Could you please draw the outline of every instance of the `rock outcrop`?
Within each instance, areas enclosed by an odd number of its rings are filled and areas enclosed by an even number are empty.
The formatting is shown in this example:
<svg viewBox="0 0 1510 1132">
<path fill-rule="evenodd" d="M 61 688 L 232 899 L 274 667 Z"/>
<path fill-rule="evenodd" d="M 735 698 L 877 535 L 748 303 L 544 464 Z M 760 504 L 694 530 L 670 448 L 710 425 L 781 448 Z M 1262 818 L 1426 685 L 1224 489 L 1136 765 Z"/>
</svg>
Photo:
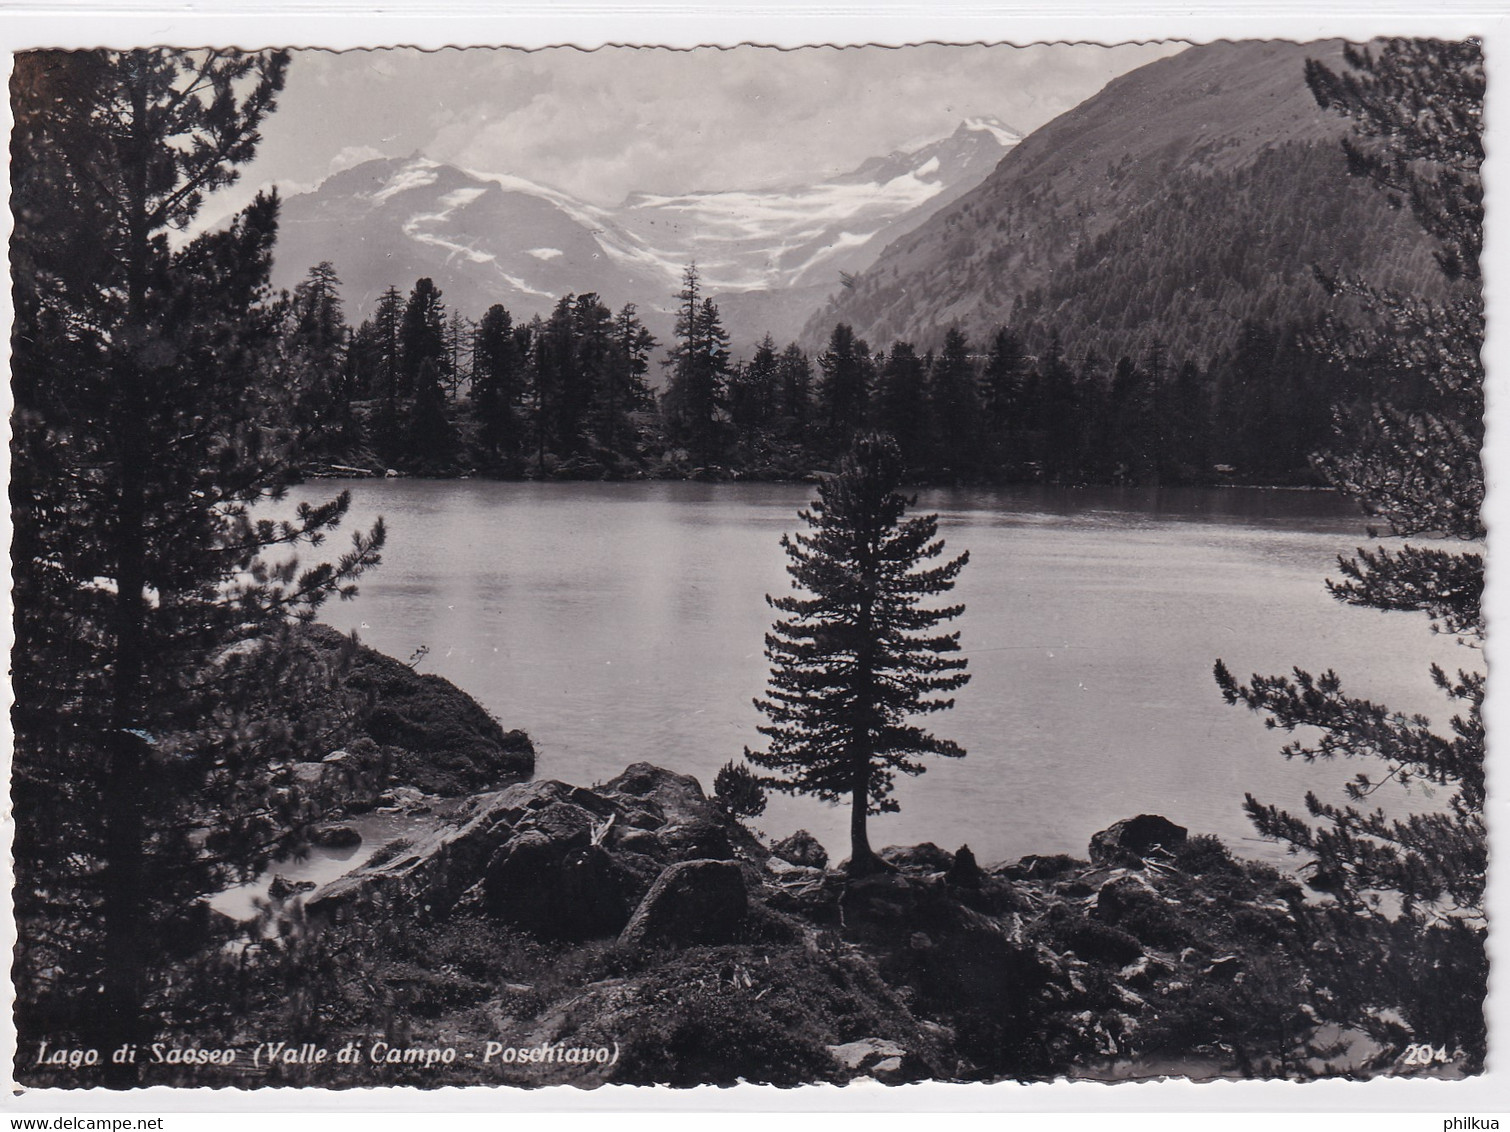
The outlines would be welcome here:
<svg viewBox="0 0 1510 1132">
<path fill-rule="evenodd" d="M 1139 862 L 1157 849 L 1172 851 L 1185 843 L 1189 831 L 1159 815 L 1142 814 L 1116 823 L 1092 836 L 1089 849 L 1092 862 L 1099 864 L 1126 864 Z"/>
<path fill-rule="evenodd" d="M 482 877 L 492 856 L 513 831 L 509 813 L 515 812 L 519 794 L 533 783 L 467 798 L 450 821 L 411 844 L 404 843 L 393 855 L 380 850 L 367 864 L 317 889 L 304 900 L 305 915 L 317 921 L 339 921 L 356 914 L 375 899 L 432 917 L 447 914 L 467 891 Z"/>
<path fill-rule="evenodd" d="M 275 875 L 268 888 L 268 895 L 271 900 L 277 902 L 284 902 L 296 895 L 313 890 L 317 886 L 311 881 L 290 881 L 280 874 Z"/>
<path fill-rule="evenodd" d="M 828 863 L 828 854 L 820 842 L 806 830 L 798 830 L 789 836 L 775 843 L 771 849 L 772 855 L 790 864 L 807 868 L 824 869 Z"/>
<path fill-rule="evenodd" d="M 926 869 L 930 871 L 945 872 L 953 866 L 953 856 L 930 841 L 912 846 L 887 846 L 879 851 L 878 856 L 887 863 L 895 866 Z"/>
<path fill-rule="evenodd" d="M 768 854 L 753 835 L 706 796 L 696 778 L 671 772 L 647 763 L 635 763 L 604 785 L 599 793 L 624 815 L 622 824 L 625 828 L 653 832 L 655 841 L 637 843 L 652 850 L 650 854 L 660 860 L 763 858 Z"/>
<path fill-rule="evenodd" d="M 1091 842 L 1092 863 L 1058 856 L 983 867 L 966 846 L 951 854 L 931 844 L 884 849 L 885 870 L 858 878 L 825 866 L 821 845 L 804 833 L 767 847 L 707 797 L 696 779 L 640 763 L 593 790 L 553 781 L 523 783 L 446 806 L 437 800 L 405 799 L 408 806 L 435 804 L 436 829 L 307 896 L 308 917 L 338 920 L 379 897 L 387 912 L 433 921 L 456 915 L 482 917 L 566 950 L 586 942 L 610 948 L 615 974 L 576 987 L 531 1023 L 541 1040 L 595 1025 L 636 1052 L 610 1079 L 679 1081 L 695 1070 L 719 1081 L 758 1046 L 770 1081 L 870 1078 L 891 1082 L 988 1072 L 1002 1054 L 1049 1067 L 1178 1046 L 1185 1016 L 1218 1016 L 1213 1033 L 1241 1018 L 1252 952 L 1305 946 L 1300 889 L 1264 867 L 1238 862 L 1210 837 L 1191 844 L 1185 829 L 1153 814 L 1116 822 Z M 777 1035 L 797 1016 L 807 1017 L 798 1072 Z M 773 998 L 795 963 L 809 983 Z M 1016 1048 L 1014 1035 L 1033 1035 L 1034 1048 Z M 503 995 L 539 995 L 525 985 Z"/>
<path fill-rule="evenodd" d="M 828 1051 L 850 1079 L 866 1076 L 885 1083 L 902 1083 L 924 1079 L 928 1074 L 927 1069 L 900 1044 L 888 1039 L 870 1037 L 828 1046 Z"/>
<path fill-rule="evenodd" d="M 950 884 L 963 888 L 980 889 L 985 882 L 985 877 L 973 853 L 968 846 L 962 846 L 955 854 L 946 878 Z"/>
<path fill-rule="evenodd" d="M 379 894 L 388 904 L 400 903 L 426 918 L 444 916 L 464 898 L 494 918 L 543 939 L 573 941 L 618 935 L 666 866 L 693 860 L 737 860 L 761 861 L 768 855 L 753 836 L 705 796 L 696 778 L 637 763 L 595 791 L 551 780 L 523 783 L 468 799 L 452 820 L 390 858 L 379 852 L 372 862 L 317 890 L 305 900 L 306 914 L 329 920 Z"/>
<path fill-rule="evenodd" d="M 335 849 L 356 848 L 362 844 L 363 839 L 360 833 L 355 827 L 345 824 L 329 824 L 316 827 L 310 832 L 309 839 L 312 844 L 322 847 Z"/>
<path fill-rule="evenodd" d="M 431 794 L 454 796 L 471 791 L 490 790 L 533 773 L 535 758 L 532 742 L 522 730 L 507 731 L 470 696 L 439 675 L 416 672 L 412 667 L 356 642 L 331 627 L 313 623 L 301 630 L 305 644 L 323 655 L 333 669 L 342 669 L 341 693 L 360 706 L 343 742 L 352 750 L 365 744 L 388 751 L 391 780 Z"/>
<path fill-rule="evenodd" d="M 739 940 L 747 923 L 749 904 L 743 874 L 737 862 L 701 859 L 680 862 L 665 869 L 651 887 L 619 937 L 620 944 L 627 947 L 730 943 Z"/>
</svg>

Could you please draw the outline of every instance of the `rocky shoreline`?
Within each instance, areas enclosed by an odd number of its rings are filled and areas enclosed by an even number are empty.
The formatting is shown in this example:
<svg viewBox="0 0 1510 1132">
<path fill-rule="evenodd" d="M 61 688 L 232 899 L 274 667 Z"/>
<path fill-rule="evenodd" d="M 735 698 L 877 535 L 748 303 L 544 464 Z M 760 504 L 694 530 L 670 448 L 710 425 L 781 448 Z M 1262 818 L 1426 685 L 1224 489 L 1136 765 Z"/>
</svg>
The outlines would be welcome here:
<svg viewBox="0 0 1510 1132">
<path fill-rule="evenodd" d="M 528 735 L 506 730 L 462 690 L 315 624 L 298 630 L 299 659 L 326 665 L 328 692 L 298 707 L 306 719 L 340 720 L 322 733 L 338 750 L 288 767 L 288 790 L 324 800 L 305 841 L 351 864 L 310 881 L 268 868 L 249 902 L 254 918 L 212 914 L 191 976 L 207 987 L 201 1015 L 164 1037 L 188 1048 L 254 1050 L 270 1036 L 323 1047 L 453 1052 L 448 1063 L 253 1064 L 147 1068 L 143 1084 L 323 1087 L 608 1084 L 700 1085 L 1013 1080 L 1369 1076 L 1390 1069 L 1408 1039 L 1355 976 L 1357 962 L 1389 927 L 1337 912 L 1332 898 L 1154 814 L 1133 815 L 1089 837 L 1085 857 L 1035 856 L 992 864 L 930 843 L 881 849 L 885 871 L 854 877 L 805 831 L 769 843 L 732 816 L 695 778 L 642 762 L 593 787 L 532 778 L 535 754 Z M 491 1049 L 613 1051 L 613 1057 L 547 1064 L 466 1055 Z M 25 1083 L 79 1087 L 81 1078 L 36 1066 Z"/>
<path fill-rule="evenodd" d="M 523 1066 L 483 1073 L 470 1067 L 408 1083 L 713 1083 L 1045 1079 L 1065 1075 L 1116 1079 L 1174 1074 L 1225 1077 L 1361 1072 L 1378 1048 L 1361 1035 L 1329 1028 L 1296 963 L 1320 946 L 1307 897 L 1293 880 L 1155 815 L 1138 815 L 1093 835 L 1086 859 L 1035 856 L 982 866 L 965 846 L 951 853 L 931 844 L 883 849 L 887 872 L 852 879 L 804 832 L 768 846 L 706 796 L 698 780 L 641 762 L 592 789 L 555 781 L 530 781 L 461 798 L 407 797 L 439 817 L 428 837 L 380 847 L 367 864 L 311 892 L 290 892 L 274 911 L 292 927 L 336 939 L 381 917 L 434 941 L 403 978 L 456 1001 L 455 1009 L 411 999 L 415 1012 L 435 1015 L 409 1029 L 462 1041 L 507 1036 L 519 1046 L 613 1043 L 623 1054 L 614 1066 L 561 1067 L 547 1079 Z M 503 944 L 472 976 L 444 957 L 447 950 L 489 946 Z M 510 968 L 501 955 L 522 943 L 534 960 Z M 536 978 L 542 957 L 576 973 Z"/>
</svg>

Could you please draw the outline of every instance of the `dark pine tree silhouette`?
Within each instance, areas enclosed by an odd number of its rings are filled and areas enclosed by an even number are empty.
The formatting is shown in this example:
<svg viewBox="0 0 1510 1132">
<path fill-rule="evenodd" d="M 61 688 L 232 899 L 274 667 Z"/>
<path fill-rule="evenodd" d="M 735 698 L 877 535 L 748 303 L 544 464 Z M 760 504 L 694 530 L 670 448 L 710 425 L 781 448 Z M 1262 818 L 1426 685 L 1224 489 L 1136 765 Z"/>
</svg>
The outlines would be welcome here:
<svg viewBox="0 0 1510 1132">
<path fill-rule="evenodd" d="M 346 355 L 348 330 L 344 320 L 339 290 L 341 283 L 331 262 L 322 262 L 311 269 L 282 308 L 280 373 L 277 378 L 291 393 L 297 402 L 294 415 L 300 434 L 300 459 L 331 459 L 344 455 L 351 442 L 350 392 L 347 387 L 348 367 Z"/>
<path fill-rule="evenodd" d="M 653 406 L 653 398 L 645 379 L 656 340 L 639 320 L 635 304 L 626 304 L 614 318 L 611 349 L 595 389 L 592 417 L 592 429 L 600 444 L 610 453 L 620 458 L 637 456 L 635 427 L 631 415 Z"/>
<path fill-rule="evenodd" d="M 795 595 L 767 598 L 768 605 L 785 615 L 766 637 L 766 655 L 772 665 L 767 697 L 754 702 L 769 721 L 758 728 L 768 741 L 766 751 L 745 751 L 748 761 L 775 774 L 765 784 L 782 792 L 811 794 L 830 803 L 851 802 L 851 872 L 858 875 L 883 867 L 868 843 L 866 816 L 899 809 L 891 796 L 896 772 L 917 776 L 926 769 L 916 756 L 963 757 L 965 750 L 910 723 L 911 717 L 953 707 L 952 693 L 968 681 L 957 632 L 939 633 L 935 627 L 962 614 L 964 606 L 924 607 L 925 599 L 948 592 L 968 560 L 968 552 L 939 565 L 925 565 L 943 552 L 935 515 L 905 517 L 910 501 L 897 492 L 905 469 L 895 440 L 878 433 L 856 437 L 837 475 L 822 482 L 811 510 L 798 513 L 811 532 L 782 537 Z"/>
<path fill-rule="evenodd" d="M 1078 471 L 1080 439 L 1086 427 L 1076 375 L 1065 358 L 1057 336 L 1053 336 L 1037 370 L 1035 409 L 1041 440 L 1041 470 L 1046 477 L 1058 483 L 1070 478 Z"/>
<path fill-rule="evenodd" d="M 404 308 L 399 331 L 399 379 L 397 393 L 404 397 L 412 396 L 417 392 L 422 368 L 428 363 L 444 386 L 451 380 L 451 359 L 446 337 L 446 312 L 441 293 L 430 278 L 419 278 Z"/>
<path fill-rule="evenodd" d="M 357 351 L 363 369 L 353 383 L 357 389 L 376 401 L 367 421 L 367 442 L 381 461 L 390 466 L 399 462 L 402 454 L 402 426 L 399 402 L 401 386 L 401 332 L 404 310 L 403 294 L 395 287 L 389 286 L 380 298 L 372 319 L 359 330 Z"/>
<path fill-rule="evenodd" d="M 811 365 L 806 354 L 793 342 L 781 353 L 778 366 L 778 383 L 780 394 L 779 414 L 783 433 L 789 440 L 800 440 L 805 433 L 810 413 L 812 377 Z"/>
<path fill-rule="evenodd" d="M 767 333 L 749 362 L 737 368 L 730 381 L 728 398 L 730 419 L 737 439 L 747 455 L 753 455 L 752 447 L 771 424 L 779 408 L 779 365 L 772 337 Z"/>
<path fill-rule="evenodd" d="M 399 394 L 401 385 L 400 371 L 401 363 L 401 332 L 405 303 L 404 294 L 395 286 L 389 285 L 381 295 L 372 319 L 372 334 L 377 364 L 371 383 L 373 395 L 379 395 L 391 400 Z"/>
<path fill-rule="evenodd" d="M 1015 457 L 1010 437 L 1027 426 L 1022 418 L 1023 390 L 1028 362 L 1021 339 L 1008 327 L 1000 327 L 994 336 L 982 377 L 982 403 L 985 438 L 983 444 L 984 456 L 993 471 L 1000 472 L 1010 468 Z"/>
<path fill-rule="evenodd" d="M 413 406 L 404 438 L 407 466 L 417 470 L 432 472 L 444 472 L 454 468 L 458 442 L 455 428 L 449 420 L 445 393 L 435 366 L 428 358 L 422 365 L 415 381 L 416 389 Z"/>
<path fill-rule="evenodd" d="M 963 333 L 955 326 L 946 332 L 943 346 L 929 373 L 929 405 L 934 434 L 933 464 L 951 478 L 972 476 L 976 468 L 980 422 L 980 403 L 969 345 Z"/>
<path fill-rule="evenodd" d="M 856 431 L 864 425 L 868 412 L 873 373 L 868 344 L 856 337 L 850 324 L 839 323 L 834 327 L 826 350 L 819 356 L 818 365 L 822 378 L 817 390 L 819 425 L 824 431 L 821 439 L 829 452 L 836 453 L 845 451 Z"/>
<path fill-rule="evenodd" d="M 512 468 L 518 458 L 522 442 L 522 406 L 525 394 L 524 366 L 510 314 L 501 304 L 495 304 L 488 309 L 475 333 L 472 351 L 473 359 L 472 410 L 478 422 L 478 447 L 485 466 Z"/>
<path fill-rule="evenodd" d="M 726 385 L 729 369 L 729 343 L 717 305 L 702 295 L 698 270 L 694 263 L 685 270 L 673 345 L 666 360 L 671 372 L 663 398 L 663 410 L 675 438 L 686 444 L 694 461 L 707 462 L 719 457 L 722 447 L 721 427 L 726 398 Z"/>
<path fill-rule="evenodd" d="M 544 475 L 546 468 L 546 452 L 551 440 L 550 424 L 556 399 L 555 374 L 557 368 L 555 335 L 547 335 L 545 321 L 537 314 L 532 317 L 524 337 L 529 347 L 525 353 L 528 390 L 528 413 L 529 433 L 534 452 L 536 474 Z"/>
<path fill-rule="evenodd" d="M 1169 442 L 1169 460 L 1175 478 L 1189 480 L 1202 474 L 1209 463 L 1206 447 L 1209 435 L 1208 393 L 1200 371 L 1192 361 L 1185 360 L 1168 386 L 1165 404 L 1160 416 Z"/>
<path fill-rule="evenodd" d="M 875 403 L 875 416 L 879 427 L 895 438 L 904 459 L 909 465 L 915 465 L 927 456 L 929 418 L 924 366 L 911 343 L 899 342 L 894 345 L 881 371 Z"/>
<path fill-rule="evenodd" d="M 304 753 L 285 722 L 250 717 L 231 649 L 263 652 L 290 614 L 306 617 L 377 558 L 381 527 L 334 564 L 307 567 L 263 554 L 319 542 L 347 511 L 348 497 L 298 507 L 286 522 L 254 515 L 254 504 L 282 494 L 295 437 L 289 392 L 271 381 L 273 314 L 264 303 L 276 224 L 277 198 L 261 196 L 227 225 L 174 248 L 169 235 L 190 229 L 206 194 L 231 184 L 256 151 L 261 121 L 273 110 L 288 62 L 285 53 L 154 50 L 20 53 L 12 79 L 15 320 L 13 350 L 14 771 L 18 1020 L 23 1041 L 47 1038 L 106 1049 L 147 1039 L 174 1021 L 172 965 L 206 944 L 203 894 L 250 877 L 308 814 L 279 770 Z M 114 1086 L 135 1084 L 139 1066 L 108 1063 L 102 1071 Z"/>
<path fill-rule="evenodd" d="M 1110 411 L 1113 424 L 1113 456 L 1116 462 L 1114 473 L 1117 479 L 1138 484 L 1152 483 L 1155 479 L 1155 451 L 1158 434 L 1158 422 L 1155 416 L 1155 377 L 1150 368 L 1138 365 L 1130 358 L 1125 356 L 1117 362 L 1110 389 Z M 1162 365 L 1162 359 L 1156 356 L 1153 360 Z"/>
<path fill-rule="evenodd" d="M 1394 1005 L 1412 1030 L 1465 1050 L 1468 1071 L 1477 1071 L 1486 1052 L 1482 1002 L 1487 988 L 1483 902 L 1487 862 L 1482 672 L 1431 670 L 1436 685 L 1461 708 L 1444 735 L 1427 721 L 1345 693 L 1335 672 L 1254 678 L 1242 686 L 1219 661 L 1215 675 L 1225 698 L 1266 714 L 1271 727 L 1307 730 L 1283 752 L 1289 757 L 1375 759 L 1383 764 L 1382 775 L 1357 774 L 1342 805 L 1307 795 L 1308 821 L 1248 796 L 1246 809 L 1259 831 L 1311 857 L 1312 881 L 1337 896 L 1339 917 L 1365 921 L 1385 942 L 1368 953 L 1358 946 L 1320 976 L 1342 987 L 1365 971 L 1377 974 L 1352 1022 L 1400 1045 L 1403 1031 L 1380 1022 L 1378 1007 Z M 1446 305 L 1380 292 L 1360 283 L 1343 285 L 1378 304 L 1395 325 L 1371 340 L 1334 342 L 1336 359 L 1375 374 L 1409 374 L 1407 380 L 1386 380 L 1368 411 L 1341 417 L 1339 445 L 1319 462 L 1330 480 L 1401 536 L 1427 535 L 1476 542 L 1483 538 L 1483 304 L 1479 288 L 1483 59 L 1478 44 L 1390 40 L 1377 53 L 1348 50 L 1350 72 L 1336 73 L 1313 63 L 1307 74 L 1318 101 L 1353 117 L 1361 135 L 1349 144 L 1355 171 L 1408 198 L 1419 221 L 1440 242 L 1442 271 L 1459 289 Z M 1478 550 L 1406 545 L 1338 560 L 1345 580 L 1328 586 L 1340 601 L 1375 609 L 1424 613 L 1442 630 L 1477 648 L 1483 639 L 1483 556 Z M 1398 819 L 1362 804 L 1389 780 L 1446 787 L 1448 804 Z M 1396 918 L 1370 898 L 1391 894 L 1403 913 Z"/>
<path fill-rule="evenodd" d="M 536 470 L 545 472 L 544 453 L 549 451 L 559 458 L 564 451 L 575 447 L 577 440 L 573 427 L 575 421 L 574 410 L 579 403 L 577 392 L 583 384 L 579 376 L 573 311 L 576 295 L 568 294 L 558 300 L 548 319 L 541 323 L 531 358 L 531 368 L 535 393 L 535 431 L 541 462 Z"/>
<path fill-rule="evenodd" d="M 457 399 L 464 384 L 470 385 L 473 378 L 473 361 L 471 349 L 477 327 L 471 320 L 461 315 L 459 311 L 452 311 L 445 326 L 446 363 L 448 375 L 446 390 L 449 398 L 453 401 Z"/>
</svg>

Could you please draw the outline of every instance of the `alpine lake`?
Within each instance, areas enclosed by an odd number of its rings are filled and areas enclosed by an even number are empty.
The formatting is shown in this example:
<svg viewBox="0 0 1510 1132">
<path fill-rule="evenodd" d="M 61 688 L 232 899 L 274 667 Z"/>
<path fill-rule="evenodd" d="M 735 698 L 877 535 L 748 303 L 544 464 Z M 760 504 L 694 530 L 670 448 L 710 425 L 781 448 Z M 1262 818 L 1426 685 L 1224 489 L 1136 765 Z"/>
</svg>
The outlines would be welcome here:
<svg viewBox="0 0 1510 1132">
<path fill-rule="evenodd" d="M 1225 705 L 1211 674 L 1218 657 L 1238 676 L 1335 669 L 1348 692 L 1445 724 L 1452 706 L 1432 685 L 1428 667 L 1477 668 L 1481 656 L 1432 631 L 1424 617 L 1345 606 L 1325 590 L 1340 555 L 1374 543 L 1354 505 L 1330 492 L 1231 488 L 1013 488 L 922 489 L 914 511 L 938 513 L 947 555 L 971 554 L 950 601 L 965 604 L 957 627 L 972 678 L 949 709 L 922 722 L 967 749 L 964 759 L 929 758 L 926 774 L 897 782 L 898 813 L 871 818 L 872 845 L 935 843 L 951 851 L 967 843 L 983 863 L 1056 852 L 1084 856 L 1090 835 L 1121 818 L 1150 812 L 1225 840 L 1234 851 L 1293 869 L 1282 848 L 1257 839 L 1242 810 L 1245 793 L 1303 814 L 1306 791 L 1341 802 L 1345 782 L 1376 765 L 1283 758 L 1284 735 L 1244 708 Z M 780 536 L 803 528 L 797 514 L 816 494 L 812 484 L 562 483 L 390 479 L 310 482 L 295 489 L 278 510 L 348 488 L 354 496 L 346 530 L 384 516 L 390 535 L 381 566 L 362 579 L 356 599 L 325 606 L 321 619 L 388 654 L 444 676 L 471 694 L 507 727 L 528 730 L 538 750 L 537 776 L 591 786 L 642 760 L 696 776 L 709 792 L 718 768 L 760 742 L 754 705 L 769 676 L 763 638 L 774 616 L 764 597 L 790 591 Z M 839 860 L 847 854 L 848 809 L 776 793 L 752 826 L 774 838 L 805 827 Z M 1388 786 L 1369 799 L 1394 814 L 1443 805 L 1441 790 Z M 381 841 L 371 841 L 348 862 L 310 862 L 323 875 L 358 865 Z"/>
</svg>

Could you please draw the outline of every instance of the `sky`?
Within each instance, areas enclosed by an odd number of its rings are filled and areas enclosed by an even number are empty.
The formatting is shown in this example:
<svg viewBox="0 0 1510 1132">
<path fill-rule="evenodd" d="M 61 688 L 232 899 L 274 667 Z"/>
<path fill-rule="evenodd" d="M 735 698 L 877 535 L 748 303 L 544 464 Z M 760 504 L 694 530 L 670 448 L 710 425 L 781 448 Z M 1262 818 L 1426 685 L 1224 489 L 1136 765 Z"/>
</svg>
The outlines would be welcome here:
<svg viewBox="0 0 1510 1132">
<path fill-rule="evenodd" d="M 311 189 L 330 174 L 376 156 L 404 157 L 416 152 L 478 171 L 519 175 L 597 204 L 614 205 L 635 190 L 663 193 L 803 184 L 846 171 L 871 156 L 912 148 L 948 134 L 966 117 L 994 116 L 1025 134 L 1073 107 L 1120 74 L 1182 48 L 1168 43 L 1108 48 L 1090 45 L 761 48 L 672 50 L 637 48 L 460 49 L 294 52 L 279 110 L 265 122 L 260 152 L 233 194 L 239 205 L 256 187 L 277 182 L 286 193 Z"/>
</svg>

